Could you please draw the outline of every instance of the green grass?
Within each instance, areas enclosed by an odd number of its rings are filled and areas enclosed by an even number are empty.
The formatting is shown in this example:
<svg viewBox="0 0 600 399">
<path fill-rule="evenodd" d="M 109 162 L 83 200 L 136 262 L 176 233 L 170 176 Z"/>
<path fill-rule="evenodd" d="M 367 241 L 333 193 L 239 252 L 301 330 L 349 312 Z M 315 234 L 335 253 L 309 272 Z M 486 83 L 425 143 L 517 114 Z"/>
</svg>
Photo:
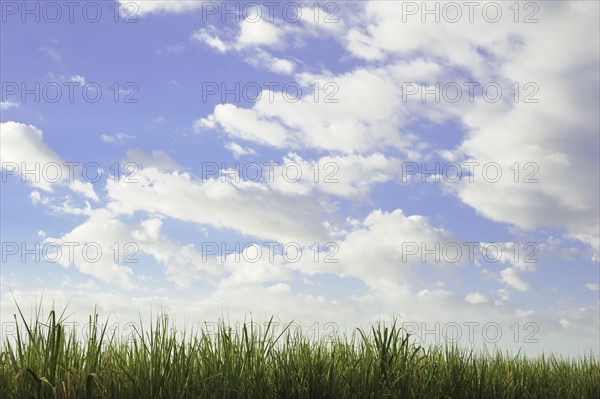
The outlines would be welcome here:
<svg viewBox="0 0 600 399">
<path fill-rule="evenodd" d="M 146 329 L 139 322 L 131 339 L 123 340 L 106 330 L 107 323 L 99 324 L 97 314 L 89 317 L 89 328 L 78 336 L 76 331 L 66 331 L 66 318 L 51 311 L 46 321 L 41 320 L 39 309 L 33 321 L 27 322 L 20 309 L 14 320 L 20 328 L 14 338 L 2 344 L 0 359 L 0 398 L 303 398 L 600 398 L 600 364 L 593 356 L 570 360 L 552 356 L 533 358 L 500 354 L 476 354 L 451 345 L 426 347 L 416 346 L 398 325 L 377 324 L 367 331 L 358 329 L 349 337 L 336 337 L 327 341 L 310 339 L 289 328 L 276 335 L 271 321 L 261 334 L 246 323 L 236 331 L 222 323 L 212 335 L 202 329 L 195 331 L 176 331 L 168 317 L 160 317 Z"/>
</svg>

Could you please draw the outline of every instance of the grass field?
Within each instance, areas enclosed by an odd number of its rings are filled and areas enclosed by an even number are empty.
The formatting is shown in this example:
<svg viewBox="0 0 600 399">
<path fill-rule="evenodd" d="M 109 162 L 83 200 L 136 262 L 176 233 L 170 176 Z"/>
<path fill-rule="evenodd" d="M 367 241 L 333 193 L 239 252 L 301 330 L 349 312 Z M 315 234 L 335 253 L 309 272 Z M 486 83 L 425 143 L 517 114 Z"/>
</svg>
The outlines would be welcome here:
<svg viewBox="0 0 600 399">
<path fill-rule="evenodd" d="M 395 325 L 374 325 L 369 331 L 357 330 L 350 336 L 326 341 L 310 339 L 288 328 L 276 334 L 270 323 L 261 334 L 244 324 L 236 331 L 222 324 L 214 334 L 203 331 L 176 331 L 167 317 L 160 317 L 147 330 L 139 322 L 131 339 L 123 340 L 106 330 L 107 323 L 99 323 L 97 315 L 90 315 L 88 329 L 82 332 L 66 332 L 64 316 L 51 311 L 47 319 L 27 322 L 20 310 L 15 319 L 19 332 L 3 344 L 0 360 L 0 397 L 6 398 L 353 398 L 600 398 L 600 364 L 593 356 L 568 361 L 552 356 L 532 358 L 502 354 L 476 354 L 451 345 L 423 347 L 411 343 L 407 334 Z"/>
</svg>

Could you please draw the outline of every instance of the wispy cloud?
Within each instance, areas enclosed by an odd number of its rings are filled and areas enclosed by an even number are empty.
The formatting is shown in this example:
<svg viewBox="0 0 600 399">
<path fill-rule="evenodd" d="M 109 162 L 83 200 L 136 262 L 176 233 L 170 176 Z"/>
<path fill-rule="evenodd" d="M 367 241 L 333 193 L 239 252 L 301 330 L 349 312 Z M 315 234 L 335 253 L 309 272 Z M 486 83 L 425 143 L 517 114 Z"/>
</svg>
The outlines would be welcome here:
<svg viewBox="0 0 600 399">
<path fill-rule="evenodd" d="M 113 135 L 101 134 L 100 139 L 104 142 L 110 144 L 123 144 L 135 139 L 135 136 L 126 134 L 121 132 L 120 132 Z"/>
</svg>

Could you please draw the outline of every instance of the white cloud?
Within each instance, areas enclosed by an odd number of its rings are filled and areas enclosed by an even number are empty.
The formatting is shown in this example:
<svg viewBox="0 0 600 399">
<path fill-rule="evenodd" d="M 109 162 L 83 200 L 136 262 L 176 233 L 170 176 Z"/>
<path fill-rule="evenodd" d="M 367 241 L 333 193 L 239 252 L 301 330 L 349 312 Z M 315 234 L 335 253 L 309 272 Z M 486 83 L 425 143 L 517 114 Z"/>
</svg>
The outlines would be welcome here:
<svg viewBox="0 0 600 399">
<path fill-rule="evenodd" d="M 15 122 L 4 122 L 0 124 L 1 136 L 0 161 L 5 172 L 9 169 L 14 169 L 17 174 L 24 177 L 33 186 L 48 191 L 52 191 L 52 183 L 49 181 L 54 181 L 54 173 L 50 176 L 50 170 L 45 174 L 42 172 L 47 165 L 58 165 L 61 178 L 57 182 L 68 177 L 64 173 L 62 160 L 57 154 L 43 143 L 43 135 L 42 131 L 33 126 Z M 37 172 L 24 174 L 25 170 Z"/>
<path fill-rule="evenodd" d="M 220 274 L 218 267 L 213 259 L 203 259 L 202 255 L 191 245 L 182 245 L 178 242 L 170 239 L 161 233 L 162 220 L 156 218 L 148 219 L 136 225 L 126 225 L 105 209 L 92 211 L 87 220 L 59 238 L 46 238 L 43 242 L 61 245 L 61 252 L 54 251 L 46 257 L 53 260 L 56 255 L 57 263 L 65 267 L 73 265 L 81 272 L 108 283 L 115 283 L 126 289 L 140 288 L 134 280 L 143 280 L 143 275 L 134 275 L 133 270 L 141 264 L 140 258 L 142 254 L 148 254 L 164 267 L 167 278 L 179 287 L 189 287 L 192 282 Z M 69 246 L 74 248 L 71 255 L 69 252 Z"/>
<path fill-rule="evenodd" d="M 226 132 L 235 138 L 256 142 L 265 145 L 269 145 L 280 148 L 284 146 L 286 139 L 286 132 L 284 128 L 251 110 L 240 108 L 232 104 L 220 104 L 215 107 L 214 113 L 206 118 L 202 118 L 197 121 L 194 126 L 196 130 L 203 128 L 212 128 L 218 125 L 222 127 Z"/>
<path fill-rule="evenodd" d="M 42 198 L 42 197 L 39 191 L 32 191 L 30 194 L 30 198 L 33 204 L 33 205 L 44 204 L 44 205 L 47 204 L 48 200 L 46 198 Z"/>
<path fill-rule="evenodd" d="M 207 28 L 202 28 L 192 33 L 191 39 L 200 43 L 204 43 L 210 47 L 215 49 L 220 52 L 223 53 L 227 52 L 229 46 L 222 40 L 217 36 L 218 31 L 212 24 Z"/>
<path fill-rule="evenodd" d="M 344 24 L 339 18 L 334 24 L 334 18 L 327 19 L 327 10 L 312 8 L 303 8 L 299 10 L 300 20 L 291 22 L 285 18 L 275 18 L 271 20 L 268 16 L 270 12 L 263 6 L 262 17 L 258 18 L 254 15 L 248 15 L 237 24 L 238 30 L 233 30 L 228 28 L 221 30 L 213 25 L 195 31 L 190 35 L 191 40 L 208 46 L 222 53 L 233 51 L 243 54 L 245 62 L 259 69 L 266 69 L 279 74 L 291 75 L 295 68 L 295 63 L 290 60 L 277 57 L 265 50 L 277 50 L 292 47 L 305 47 L 307 39 L 319 39 L 329 36 L 340 35 L 343 30 Z M 320 21 L 314 21 L 317 17 L 317 13 Z M 329 23 L 325 23 L 326 18 Z"/>
<path fill-rule="evenodd" d="M 19 286 L 21 286 L 21 282 L 18 278 L 14 273 L 10 273 L 8 277 L 4 272 L 3 274 L 0 278 L 0 288 L 5 291 L 18 289 Z"/>
<path fill-rule="evenodd" d="M 273 184 L 221 182 L 215 179 L 202 182 L 190 173 L 184 173 L 168 153 L 129 149 L 124 161 L 139 163 L 138 183 L 107 181 L 108 204 L 107 209 L 78 208 L 71 203 L 33 191 L 30 200 L 58 212 L 87 216 L 86 221 L 55 241 L 99 242 L 110 256 L 113 242 L 135 242 L 143 254 L 153 257 L 179 290 L 160 289 L 147 297 L 104 292 L 89 281 L 64 280 L 73 291 L 48 291 L 49 297 L 91 306 L 96 303 L 129 319 L 137 319 L 136 307 L 164 307 L 178 315 L 192 315 L 197 319 L 212 320 L 224 310 L 238 319 L 250 311 L 287 318 L 330 321 L 356 326 L 380 316 L 402 315 L 403 319 L 433 322 L 498 321 L 507 329 L 517 320 L 536 320 L 544 337 L 560 325 L 591 339 L 570 345 L 595 345 L 598 333 L 585 324 L 597 319 L 597 309 L 550 309 L 544 314 L 510 302 L 512 289 L 531 293 L 532 287 L 521 275 L 532 266 L 503 259 L 504 270 L 489 275 L 505 288 L 492 287 L 489 292 L 471 291 L 478 281 L 469 279 L 468 295 L 455 293 L 451 283 L 466 284 L 450 265 L 432 269 L 417 256 L 404 263 L 402 242 L 439 243 L 455 240 L 450 232 L 432 225 L 425 216 L 375 210 L 361 220 L 330 221 L 331 197 L 365 200 L 375 185 L 394 181 L 399 170 L 396 149 L 415 158 L 424 147 L 406 126 L 418 119 L 437 121 L 453 120 L 466 129 L 459 147 L 442 151 L 450 160 L 498 161 L 506 170 L 514 161 L 539 163 L 540 184 L 458 184 L 445 188 L 487 218 L 531 230 L 543 225 L 564 228 L 572 237 L 597 247 L 597 144 L 596 97 L 591 92 L 597 85 L 597 53 L 581 50 L 598 43 L 583 4 L 545 6 L 541 22 L 524 30 L 503 24 L 473 27 L 398 23 L 397 4 L 369 1 L 365 18 L 357 13 L 354 29 L 339 38 L 365 65 L 341 74 L 296 74 L 306 91 L 316 79 L 322 87 L 321 100 L 330 93 L 322 88 L 327 81 L 337 83 L 339 103 L 315 103 L 311 95 L 295 104 L 284 101 L 277 92 L 272 102 L 268 93 L 250 110 L 224 103 L 194 125 L 198 129 L 221 129 L 228 137 L 225 147 L 237 157 L 257 154 L 247 142 L 289 151 L 283 161 L 300 163 L 305 179 L 292 185 L 279 179 Z M 235 262 L 231 254 L 223 264 L 204 261 L 195 247 L 172 240 L 162 232 L 164 220 L 170 219 L 232 230 L 244 236 L 281 241 L 295 240 L 307 245 L 340 237 L 337 263 L 314 262 L 312 257 L 296 264 L 286 264 L 279 255 L 274 262 Z M 541 104 L 426 104 L 402 101 L 402 82 L 441 79 L 464 73 L 482 81 L 496 75 L 499 80 L 539 81 Z M 298 65 L 265 51 L 296 45 L 312 34 L 291 26 L 242 23 L 239 32 L 227 36 L 213 28 L 197 31 L 196 38 L 221 52 L 237 51 L 246 62 L 284 74 L 293 74 Z M 7 126 L 24 134 L 7 138 L 2 124 L 2 159 L 60 160 L 59 156 L 43 144 L 41 131 L 30 125 Z M 83 274 L 130 289 L 138 288 L 145 276 L 133 274 L 138 265 L 117 265 L 110 257 L 96 264 L 77 258 L 74 264 Z M 138 2 L 140 15 L 189 12 L 199 7 L 200 2 Z M 311 161 L 300 150 L 319 150 L 319 164 L 334 162 L 339 168 L 334 185 L 323 182 L 328 172 L 321 170 L 319 183 L 312 181 Z M 90 183 L 73 182 L 68 189 L 95 201 L 99 200 Z M 181 289 L 218 277 L 212 291 L 189 295 Z M 326 285 L 318 294 L 309 294 L 295 275 L 310 279 L 316 292 L 321 282 L 316 275 L 327 275 Z M 570 20 L 582 21 L 579 27 L 569 26 L 568 34 L 554 27 Z M 120 143 L 132 137 L 103 135 L 104 142 Z M 15 292 L 25 301 L 40 293 L 33 290 Z M 129 226 L 123 220 L 142 214 L 145 219 Z M 491 53 L 496 62 L 492 63 L 478 52 L 478 46 Z M 493 304 L 495 310 L 482 315 L 479 304 Z M 587 283 L 584 288 L 597 292 L 599 284 Z M 452 277 L 439 284 L 440 273 Z M 7 295 L 3 296 L 2 311 L 7 310 Z M 53 188 L 33 185 L 47 192 Z"/>
<path fill-rule="evenodd" d="M 126 134 L 121 132 L 120 132 L 113 135 L 101 134 L 100 138 L 103 142 L 111 144 L 123 144 L 133 139 L 135 139 L 135 136 Z"/>
<path fill-rule="evenodd" d="M 507 6 L 503 6 L 504 17 L 497 23 L 486 22 L 480 8 L 472 13 L 462 3 L 458 6 L 462 15 L 458 22 L 435 21 L 435 16 L 431 14 L 425 16 L 422 12 L 426 6 L 415 3 L 368 1 L 362 3 L 363 9 L 358 12 L 359 20 L 346 30 L 343 40 L 348 51 L 357 58 L 376 62 L 393 60 L 402 57 L 411 57 L 426 51 L 426 56 L 432 59 L 439 59 L 442 63 L 462 67 L 479 75 L 487 71 L 491 75 L 496 64 L 500 64 L 513 53 L 514 47 L 521 37 L 519 33 L 526 29 L 539 29 L 541 24 L 515 24 Z M 414 15 L 405 12 L 405 8 L 414 5 L 420 10 Z M 486 57 L 482 55 L 482 49 L 493 55 L 495 63 L 491 63 Z M 473 21 L 469 22 L 469 14 L 473 15 Z M 421 18 L 426 18 L 424 23 Z"/>
<path fill-rule="evenodd" d="M 518 271 L 515 267 L 509 267 L 504 269 L 500 272 L 501 278 L 504 282 L 513 288 L 520 291 L 531 291 L 531 285 L 525 281 L 519 276 Z"/>
<path fill-rule="evenodd" d="M 173 281 L 178 287 L 185 288 L 189 288 L 192 283 L 196 281 L 200 281 L 208 277 L 212 278 L 220 274 L 219 267 L 214 259 L 205 258 L 197 251 L 193 245 L 182 245 L 178 242 L 170 239 L 161 232 L 162 220 L 155 218 L 143 221 L 137 230 L 132 231 L 131 235 L 140 246 L 141 251 L 154 257 L 158 262 L 166 267 L 165 273 L 170 281 Z"/>
<path fill-rule="evenodd" d="M 600 291 L 600 284 L 596 283 L 589 283 L 585 284 L 585 286 L 588 290 L 593 291 Z"/>
<path fill-rule="evenodd" d="M 235 142 L 229 142 L 225 143 L 225 148 L 232 153 L 235 158 L 237 159 L 243 156 L 250 155 L 255 155 L 256 151 L 249 147 L 244 147 L 239 144 Z"/>
<path fill-rule="evenodd" d="M 536 313 L 532 310 L 527 310 L 517 309 L 515 312 L 515 316 L 522 318 L 530 318 Z"/>
<path fill-rule="evenodd" d="M 107 180 L 107 190 L 110 209 L 119 214 L 130 214 L 141 211 L 159 214 L 179 220 L 211 225 L 217 228 L 229 228 L 249 236 L 285 242 L 293 241 L 304 242 L 313 242 L 324 238 L 327 234 L 319 219 L 322 212 L 317 202 L 309 198 L 290 198 L 270 190 L 267 185 L 250 182 L 236 183 L 230 180 L 208 179 L 204 182 L 194 178 L 190 174 L 177 172 L 166 173 L 153 168 L 140 169 L 134 178 L 138 181 L 132 184 L 123 179 L 119 181 Z M 302 209 L 302 218 L 298 217 L 298 209 Z"/>
<path fill-rule="evenodd" d="M 292 75 L 294 71 L 295 67 L 295 63 L 289 60 L 276 57 L 267 52 L 260 49 L 258 49 L 249 56 L 245 58 L 245 62 L 257 68 L 261 69 L 267 69 L 275 73 L 279 74 L 288 75 Z"/>
<path fill-rule="evenodd" d="M 71 190 L 98 202 L 98 197 L 90 183 L 81 181 L 72 176 L 69 169 L 59 155 L 43 143 L 43 132 L 34 126 L 15 122 L 5 122 L 0 124 L 1 136 L 0 162 L 5 173 L 19 175 L 34 187 L 41 189 L 48 192 L 53 192 L 53 186 L 67 184 Z M 41 195 L 32 193 L 32 200 L 36 203 L 42 202 Z"/>
<path fill-rule="evenodd" d="M 229 276 L 219 282 L 219 288 L 224 289 L 235 290 L 239 288 L 251 286 L 257 287 L 265 283 L 288 281 L 292 280 L 293 276 L 290 270 L 286 267 L 282 257 L 278 256 L 274 257 L 274 262 L 270 261 L 268 253 L 269 249 L 256 244 L 252 244 L 243 249 L 241 256 L 237 260 L 235 255 L 228 255 L 223 265 L 230 272 Z M 246 259 L 259 259 L 255 262 L 250 262 Z"/>
<path fill-rule="evenodd" d="M 206 1 L 200 0 L 189 1 L 185 0 L 162 0 L 140 1 L 119 0 L 121 14 L 131 19 L 139 17 L 143 17 L 152 14 L 157 14 L 161 15 L 168 14 L 180 14 L 197 10 L 201 8 Z"/>
<path fill-rule="evenodd" d="M 59 216 L 68 215 L 89 216 L 94 212 L 89 201 L 85 201 L 85 207 L 80 207 L 73 203 L 71 196 L 69 195 L 60 196 L 56 195 L 51 197 L 49 196 L 43 195 L 38 191 L 34 191 L 30 193 L 30 198 L 34 206 L 41 205 L 45 206 L 50 211 Z M 73 182 L 69 186 L 73 192 L 78 192 L 87 196 L 92 195 L 89 190 L 86 186 L 91 183 L 85 183 L 85 185 L 78 187 L 76 184 L 73 190 Z M 90 199 L 95 200 L 95 198 L 91 198 Z"/>
<path fill-rule="evenodd" d="M 426 78 L 427 83 L 438 81 L 442 84 L 458 80 L 452 74 L 462 69 L 472 82 L 497 82 L 504 86 L 503 101 L 493 104 L 478 97 L 474 103 L 464 101 L 454 104 L 447 101 L 436 103 L 432 100 L 420 106 L 420 116 L 436 121 L 459 120 L 467 132 L 453 156 L 459 161 L 498 162 L 507 178 L 495 184 L 486 182 L 481 178 L 473 183 L 463 182 L 450 185 L 448 189 L 486 218 L 530 230 L 544 226 L 564 229 L 570 236 L 589 244 L 598 250 L 598 209 L 597 194 L 600 189 L 600 176 L 597 109 L 600 105 L 596 88 L 600 81 L 598 70 L 600 59 L 599 27 L 594 17 L 598 12 L 598 3 L 584 2 L 543 3 L 539 10 L 538 23 L 517 25 L 507 16 L 497 24 L 488 23 L 476 12 L 477 21 L 471 24 L 465 14 L 460 23 L 434 23 L 432 15 L 427 23 L 422 23 L 420 14 L 410 17 L 406 23 L 397 23 L 403 12 L 403 3 L 371 1 L 365 4 L 364 22 L 350 29 L 346 38 L 347 49 L 354 55 L 367 61 L 395 63 L 398 58 L 417 57 L 435 61 L 449 71 L 440 76 Z M 530 162 L 539 169 L 536 176 L 540 183 L 523 183 L 523 179 L 534 169 L 523 167 Z M 510 167 L 519 162 L 520 174 L 518 183 L 513 182 Z M 515 104 L 514 93 L 508 88 L 516 82 L 520 85 L 520 100 Z M 533 96 L 539 103 L 526 103 L 524 97 L 536 87 L 540 89 Z M 412 113 L 417 109 L 410 103 L 406 105 Z M 527 82 L 537 85 L 525 89 Z M 552 43 L 552 51 L 547 50 L 548 43 Z"/>
<path fill-rule="evenodd" d="M 343 30 L 344 25 L 342 21 L 331 23 L 315 22 L 314 17 L 309 16 L 315 11 L 307 8 L 301 10 L 302 18 L 294 23 L 281 18 L 275 18 L 271 20 L 264 14 L 260 19 L 253 16 L 241 20 L 237 25 L 237 30 L 227 29 L 220 30 L 214 24 L 194 31 L 191 36 L 192 40 L 205 44 L 223 53 L 230 51 L 242 52 L 248 50 L 257 50 L 262 48 L 279 49 L 286 47 L 302 47 L 306 45 L 306 38 L 320 38 L 340 34 Z M 265 9 L 265 14 L 269 13 Z"/>
<path fill-rule="evenodd" d="M 474 304 L 483 304 L 488 302 L 488 298 L 484 295 L 483 295 L 478 292 L 471 292 L 465 296 L 465 300 L 469 303 Z"/>
<path fill-rule="evenodd" d="M 88 182 L 83 182 L 79 180 L 74 180 L 69 184 L 69 188 L 73 191 L 79 193 L 88 198 L 94 201 L 98 202 L 99 198 L 95 192 L 92 183 Z"/>
<path fill-rule="evenodd" d="M 331 273 L 344 277 L 351 276 L 359 279 L 376 291 L 385 290 L 388 284 L 403 284 L 420 274 L 422 268 L 429 268 L 422 260 L 421 252 L 408 255 L 414 244 L 421 248 L 435 248 L 435 243 L 443 244 L 454 239 L 447 230 L 431 226 L 426 217 L 418 215 L 407 216 L 399 208 L 391 212 L 373 211 L 362 221 L 349 221 L 349 231 L 336 232 L 343 237 L 336 242 L 336 247 L 327 248 L 321 261 L 306 260 L 290 266 L 306 274 Z M 454 268 L 457 266 L 442 261 L 439 265 Z M 327 262 L 324 257 L 327 253 L 331 254 Z"/>
<path fill-rule="evenodd" d="M 296 149 L 315 149 L 341 153 L 367 152 L 387 148 L 407 149 L 414 140 L 414 135 L 401 129 L 407 120 L 403 112 L 401 88 L 389 80 L 389 73 L 401 74 L 410 73 L 411 68 L 396 68 L 392 70 L 386 68 L 360 69 L 341 75 L 318 75 L 308 74 L 296 75 L 296 80 L 301 88 L 303 97 L 297 101 L 292 95 L 282 93 L 281 88 L 274 90 L 264 90 L 252 109 L 245 109 L 232 104 L 218 104 L 212 114 L 196 122 L 196 127 L 220 128 L 231 137 L 277 148 Z"/>
<path fill-rule="evenodd" d="M 219 37 L 219 30 L 212 25 L 207 28 L 202 28 L 192 33 L 191 40 L 207 45 L 221 53 L 225 53 L 232 50 L 245 53 L 244 61 L 248 64 L 258 69 L 266 69 L 278 74 L 291 75 L 294 71 L 295 67 L 295 63 L 289 60 L 273 56 L 270 52 L 263 50 L 260 46 L 272 46 L 281 44 L 280 29 L 273 24 L 264 21 L 255 23 L 242 22 L 240 36 L 234 41 L 225 41 Z"/>
<path fill-rule="evenodd" d="M 239 24 L 240 28 L 239 36 L 237 37 L 236 48 L 240 49 L 249 47 L 264 46 L 277 46 L 281 44 L 283 39 L 283 33 L 285 28 L 279 27 L 261 18 L 255 22 L 243 21 Z"/>
<path fill-rule="evenodd" d="M 564 328 L 569 328 L 571 326 L 571 322 L 567 319 L 561 319 L 560 321 L 559 319 L 559 324 Z"/>
<path fill-rule="evenodd" d="M 85 86 L 86 82 L 85 77 L 84 77 L 80 75 L 74 75 L 69 77 L 69 81 L 76 82 L 83 86 L 84 84 Z"/>
<path fill-rule="evenodd" d="M 501 288 L 497 290 L 497 293 L 500 298 L 502 301 L 506 301 L 510 300 L 510 295 L 509 291 L 503 288 Z"/>
<path fill-rule="evenodd" d="M 92 276 L 106 282 L 113 282 L 124 288 L 131 289 L 135 287 L 131 280 L 133 276 L 133 271 L 130 267 L 122 266 L 114 262 L 113 252 L 110 248 L 117 242 L 119 246 L 132 240 L 126 225 L 111 217 L 110 213 L 104 210 L 99 210 L 92 213 L 87 221 L 70 231 L 59 238 L 48 237 L 44 241 L 47 245 L 54 244 L 60 246 L 60 250 L 52 251 L 52 254 L 46 256 L 47 259 L 54 259 L 65 268 L 74 265 L 81 272 Z"/>
<path fill-rule="evenodd" d="M 0 102 L 0 109 L 3 110 L 8 110 L 12 108 L 17 108 L 21 105 L 19 103 L 8 101 L 4 101 Z"/>
<path fill-rule="evenodd" d="M 360 155 L 326 156 L 314 161 L 304 159 L 296 153 L 289 153 L 281 162 L 274 166 L 271 186 L 277 191 L 291 195 L 308 195 L 317 191 L 359 201 L 368 199 L 368 195 L 375 185 L 391 181 L 397 178 L 401 169 L 400 160 L 377 153 L 366 156 Z"/>
</svg>

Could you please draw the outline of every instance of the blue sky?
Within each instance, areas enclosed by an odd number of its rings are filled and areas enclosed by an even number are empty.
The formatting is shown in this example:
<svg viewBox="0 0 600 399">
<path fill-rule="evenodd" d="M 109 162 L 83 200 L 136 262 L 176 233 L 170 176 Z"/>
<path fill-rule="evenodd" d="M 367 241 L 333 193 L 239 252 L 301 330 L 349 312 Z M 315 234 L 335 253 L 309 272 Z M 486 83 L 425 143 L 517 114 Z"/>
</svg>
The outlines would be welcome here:
<svg viewBox="0 0 600 399">
<path fill-rule="evenodd" d="M 404 322 L 427 326 L 460 324 L 464 336 L 470 323 L 501 326 L 502 338 L 496 342 L 475 329 L 478 344 L 528 352 L 599 353 L 600 238 L 598 105 L 599 61 L 598 3 L 585 1 L 524 3 L 480 2 L 472 9 L 462 3 L 428 3 L 438 21 L 417 2 L 252 2 L 171 1 L 77 2 L 71 17 L 64 3 L 3 2 L 1 31 L 2 293 L 2 322 L 14 312 L 14 296 L 27 307 L 42 297 L 47 305 L 68 303 L 83 316 L 95 305 L 121 323 L 163 309 L 181 319 L 210 322 L 226 314 L 233 320 L 254 316 L 351 327 L 397 316 Z M 524 342 L 525 324 L 535 330 L 536 343 Z M 22 253 L 39 245 L 41 260 Z M 97 259 L 80 248 L 103 251 Z M 253 179 L 258 164 L 263 178 Z M 494 248 L 502 248 L 503 257 L 495 257 Z M 515 322 L 521 335 L 514 340 Z M 296 262 L 294 248 L 302 248 Z"/>
</svg>

